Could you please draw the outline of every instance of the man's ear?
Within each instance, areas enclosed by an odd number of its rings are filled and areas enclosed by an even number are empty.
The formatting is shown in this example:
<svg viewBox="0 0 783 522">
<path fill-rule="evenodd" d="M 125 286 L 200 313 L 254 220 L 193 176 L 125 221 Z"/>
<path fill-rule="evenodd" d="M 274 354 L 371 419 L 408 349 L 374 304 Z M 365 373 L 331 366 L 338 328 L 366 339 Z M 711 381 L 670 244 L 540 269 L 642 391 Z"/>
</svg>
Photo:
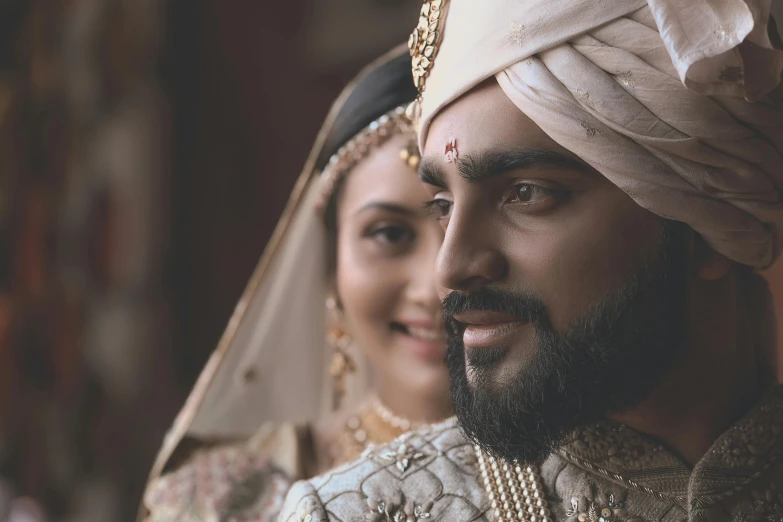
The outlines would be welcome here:
<svg viewBox="0 0 783 522">
<path fill-rule="evenodd" d="M 692 270 L 695 275 L 701 279 L 708 281 L 714 281 L 724 277 L 732 270 L 733 262 L 709 246 L 699 234 L 693 233 L 691 237 L 690 245 Z"/>
</svg>

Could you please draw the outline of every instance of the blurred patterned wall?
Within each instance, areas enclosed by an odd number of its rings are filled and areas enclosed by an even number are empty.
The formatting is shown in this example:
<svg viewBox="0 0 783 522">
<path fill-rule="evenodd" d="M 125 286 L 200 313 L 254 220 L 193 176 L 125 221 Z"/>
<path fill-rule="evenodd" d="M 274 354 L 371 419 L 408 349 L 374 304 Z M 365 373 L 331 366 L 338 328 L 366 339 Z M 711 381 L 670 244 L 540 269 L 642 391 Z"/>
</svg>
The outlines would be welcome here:
<svg viewBox="0 0 783 522">
<path fill-rule="evenodd" d="M 145 0 L 113 1 L 97 0 L 33 2 L 12 0 L 2 2 L 2 59 L 0 77 L 0 172 L 2 187 L 0 218 L 3 257 L 0 305 L 0 387 L 0 472 L 18 492 L 43 502 L 53 519 L 106 521 L 106 514 L 132 510 L 150 453 L 181 397 L 171 386 L 168 346 L 171 338 L 171 288 L 163 278 L 168 236 L 167 116 L 156 76 L 158 42 L 163 20 L 160 4 Z"/>
</svg>

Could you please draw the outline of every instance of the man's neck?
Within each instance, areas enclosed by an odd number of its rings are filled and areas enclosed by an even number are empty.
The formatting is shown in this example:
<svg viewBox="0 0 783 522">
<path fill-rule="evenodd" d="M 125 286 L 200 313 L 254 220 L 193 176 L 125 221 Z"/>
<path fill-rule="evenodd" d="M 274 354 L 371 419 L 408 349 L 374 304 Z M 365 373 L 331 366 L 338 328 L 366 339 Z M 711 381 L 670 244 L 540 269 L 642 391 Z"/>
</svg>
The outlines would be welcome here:
<svg viewBox="0 0 783 522">
<path fill-rule="evenodd" d="M 755 355 L 752 336 L 741 319 L 734 277 L 722 282 L 696 282 L 690 296 L 689 311 L 691 339 L 687 354 L 669 374 L 666 381 L 646 400 L 632 410 L 613 416 L 614 419 L 664 442 L 687 463 L 693 466 L 704 456 L 718 437 L 734 422 L 745 413 L 761 392 L 760 372 Z"/>
</svg>

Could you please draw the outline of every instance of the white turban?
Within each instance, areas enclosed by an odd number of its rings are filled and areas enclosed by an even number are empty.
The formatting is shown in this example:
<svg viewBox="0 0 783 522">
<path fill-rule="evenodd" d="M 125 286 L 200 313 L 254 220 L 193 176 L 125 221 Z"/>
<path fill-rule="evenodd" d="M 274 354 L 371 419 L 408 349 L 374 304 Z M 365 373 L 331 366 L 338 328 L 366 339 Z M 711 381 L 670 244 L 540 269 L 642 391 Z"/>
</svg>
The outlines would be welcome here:
<svg viewBox="0 0 783 522">
<path fill-rule="evenodd" d="M 779 254 L 783 214 L 783 92 L 779 86 L 783 67 L 783 0 L 428 0 L 443 10 L 437 28 L 439 39 L 421 100 L 420 146 L 424 147 L 429 123 L 442 108 L 493 75 L 510 100 L 556 142 L 578 155 L 643 207 L 663 217 L 687 223 L 716 250 L 734 261 L 756 267 L 768 267 Z"/>
</svg>

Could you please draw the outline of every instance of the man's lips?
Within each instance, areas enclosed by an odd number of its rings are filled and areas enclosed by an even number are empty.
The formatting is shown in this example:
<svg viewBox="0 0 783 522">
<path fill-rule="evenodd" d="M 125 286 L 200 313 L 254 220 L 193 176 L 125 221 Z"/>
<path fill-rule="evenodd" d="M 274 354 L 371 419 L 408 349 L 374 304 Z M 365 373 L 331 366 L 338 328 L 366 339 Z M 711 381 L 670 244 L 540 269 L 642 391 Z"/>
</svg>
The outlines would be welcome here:
<svg viewBox="0 0 783 522">
<path fill-rule="evenodd" d="M 529 323 L 515 316 L 501 312 L 493 311 L 469 311 L 454 314 L 453 318 L 463 325 L 463 343 L 466 348 L 489 348 L 508 344 L 519 331 Z"/>
</svg>

